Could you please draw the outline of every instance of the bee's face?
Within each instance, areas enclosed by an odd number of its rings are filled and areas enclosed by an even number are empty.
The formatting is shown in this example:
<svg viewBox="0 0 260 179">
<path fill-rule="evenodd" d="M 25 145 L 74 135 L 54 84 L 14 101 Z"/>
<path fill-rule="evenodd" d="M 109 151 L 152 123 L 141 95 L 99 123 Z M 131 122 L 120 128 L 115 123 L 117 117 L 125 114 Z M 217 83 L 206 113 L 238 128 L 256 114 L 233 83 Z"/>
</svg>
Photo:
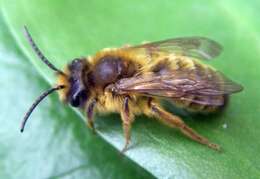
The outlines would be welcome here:
<svg viewBox="0 0 260 179">
<path fill-rule="evenodd" d="M 87 68 L 87 66 L 86 59 L 74 59 L 68 66 L 69 76 L 68 74 L 67 80 L 68 86 L 69 86 L 65 95 L 65 100 L 69 103 L 74 107 L 82 107 L 86 102 L 88 98 L 89 90 L 88 92 L 87 84 L 84 84 L 84 79 L 83 79 L 85 75 L 84 74 Z"/>
<path fill-rule="evenodd" d="M 87 67 L 86 60 L 84 59 L 74 59 L 68 67 L 70 72 L 69 82 L 70 84 L 70 88 L 67 95 L 67 100 L 71 105 L 75 107 L 79 107 L 84 105 L 88 97 L 88 90 L 85 85 L 83 81 L 84 71 Z"/>
</svg>

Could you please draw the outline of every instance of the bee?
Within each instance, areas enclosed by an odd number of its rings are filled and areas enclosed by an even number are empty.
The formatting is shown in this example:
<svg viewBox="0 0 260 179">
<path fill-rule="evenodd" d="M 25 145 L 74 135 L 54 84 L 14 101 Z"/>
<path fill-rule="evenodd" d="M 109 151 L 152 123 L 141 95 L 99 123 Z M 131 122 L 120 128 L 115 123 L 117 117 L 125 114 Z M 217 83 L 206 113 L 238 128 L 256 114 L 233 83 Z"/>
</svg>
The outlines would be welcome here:
<svg viewBox="0 0 260 179">
<path fill-rule="evenodd" d="M 42 62 L 43 62 L 57 74 L 57 81 L 56 85 L 39 96 L 30 108 L 23 119 L 21 127 L 21 132 L 23 132 L 26 122 L 34 109 L 44 98 L 55 91 L 58 91 L 60 100 L 74 107 L 82 109 L 86 115 L 87 125 L 95 131 L 94 120 L 95 113 L 120 113 L 125 140 L 125 142 L 122 152 L 126 151 L 130 141 L 130 134 L 132 125 L 136 116 L 142 114 L 157 119 L 170 127 L 180 130 L 184 135 L 193 140 L 208 147 L 216 150 L 220 150 L 220 146 L 211 142 L 187 125 L 179 116 L 172 114 L 164 109 L 161 105 L 161 100 L 166 100 L 170 101 L 175 105 L 193 112 L 197 112 L 208 113 L 216 111 L 224 106 L 227 102 L 227 97 L 233 93 L 239 92 L 243 89 L 242 86 L 232 81 L 226 77 L 220 72 L 201 62 L 204 60 L 209 60 L 218 56 L 223 48 L 216 42 L 210 39 L 203 37 L 188 37 L 176 38 L 133 46 L 125 46 L 118 48 L 109 48 L 99 51 L 93 57 L 76 58 L 61 71 L 52 64 L 43 54 L 37 46 L 27 28 L 25 26 L 25 34 L 34 51 Z"/>
</svg>

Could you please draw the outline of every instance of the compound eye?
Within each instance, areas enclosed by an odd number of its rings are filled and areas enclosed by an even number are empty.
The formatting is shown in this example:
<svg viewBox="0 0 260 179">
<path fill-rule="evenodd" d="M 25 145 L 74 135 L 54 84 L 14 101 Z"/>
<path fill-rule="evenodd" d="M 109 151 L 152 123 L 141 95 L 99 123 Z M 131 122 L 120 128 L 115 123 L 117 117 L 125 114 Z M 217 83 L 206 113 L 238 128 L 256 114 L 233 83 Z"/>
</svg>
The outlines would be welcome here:
<svg viewBox="0 0 260 179">
<path fill-rule="evenodd" d="M 81 71 L 84 65 L 84 60 L 79 58 L 75 58 L 71 63 L 69 66 L 69 67 L 71 70 L 72 71 Z"/>
<path fill-rule="evenodd" d="M 87 97 L 87 93 L 86 90 L 81 90 L 77 92 L 72 96 L 71 101 L 72 102 L 70 102 L 73 107 L 78 107 L 82 105 L 84 105 L 82 104 L 86 101 Z"/>
</svg>

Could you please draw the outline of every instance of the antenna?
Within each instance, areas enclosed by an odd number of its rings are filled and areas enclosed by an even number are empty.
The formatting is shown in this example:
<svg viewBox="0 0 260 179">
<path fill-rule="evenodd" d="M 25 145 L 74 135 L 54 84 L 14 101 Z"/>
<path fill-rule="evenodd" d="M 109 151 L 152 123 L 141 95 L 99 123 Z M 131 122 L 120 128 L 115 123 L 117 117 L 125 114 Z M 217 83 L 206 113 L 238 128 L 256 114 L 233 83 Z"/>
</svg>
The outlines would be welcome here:
<svg viewBox="0 0 260 179">
<path fill-rule="evenodd" d="M 59 85 L 61 86 L 54 87 L 42 93 L 35 101 L 29 109 L 25 115 L 22 122 L 20 131 L 23 132 L 24 130 L 25 125 L 29 117 L 37 105 L 46 97 L 50 94 L 54 92 L 55 91 L 65 88 L 65 86 L 63 85 Z"/>
<path fill-rule="evenodd" d="M 43 54 L 39 48 L 34 41 L 26 26 L 24 26 L 25 36 L 27 39 L 30 45 L 36 54 L 48 67 L 62 75 L 66 76 L 64 72 L 63 72 L 57 68 L 51 63 L 50 62 Z"/>
</svg>

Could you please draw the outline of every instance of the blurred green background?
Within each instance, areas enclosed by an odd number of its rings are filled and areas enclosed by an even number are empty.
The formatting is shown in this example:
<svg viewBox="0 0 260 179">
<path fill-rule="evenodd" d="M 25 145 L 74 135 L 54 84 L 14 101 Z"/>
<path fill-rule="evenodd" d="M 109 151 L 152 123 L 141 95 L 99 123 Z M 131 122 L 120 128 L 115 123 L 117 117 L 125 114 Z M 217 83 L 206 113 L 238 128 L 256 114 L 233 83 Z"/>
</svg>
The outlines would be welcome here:
<svg viewBox="0 0 260 179">
<path fill-rule="evenodd" d="M 91 0 L 57 1 L 38 0 L 2 1 L 0 3 L 1 10 L 0 19 L 0 97 L 1 101 L 0 154 L 0 178 L 151 178 L 155 177 L 162 178 L 258 178 L 260 174 L 260 159 L 259 155 L 260 147 L 260 118 L 260 95 L 259 91 L 260 63 L 259 59 L 260 51 L 260 24 L 259 13 L 260 1 L 225 0 L 215 1 L 203 0 L 199 2 L 175 0 L 176 1 L 144 0 L 122 1 L 118 0 L 102 1 Z M 172 107 L 167 107 L 184 118 L 185 122 L 205 136 L 222 146 L 224 152 L 218 153 L 189 140 L 175 130 L 164 126 L 153 120 L 142 116 L 137 118 L 132 131 L 132 143 L 129 150 L 122 156 L 118 151 L 124 146 L 124 141 L 119 116 L 114 114 L 102 116 L 97 115 L 97 126 L 98 134 L 94 135 L 85 125 L 83 117 L 69 107 L 60 103 L 56 94 L 51 95 L 33 113 L 23 134 L 19 133 L 20 122 L 24 114 L 36 97 L 55 83 L 55 75 L 36 58 L 25 39 L 22 30 L 23 25 L 27 25 L 35 40 L 47 57 L 60 69 L 75 57 L 90 55 L 103 48 L 131 44 L 137 44 L 146 40 L 150 41 L 182 36 L 204 36 L 214 39 L 223 45 L 224 49 L 223 54 L 211 64 L 232 79 L 242 84 L 245 88 L 242 93 L 234 95 L 226 110 L 220 114 L 208 116 L 190 115 L 181 111 L 177 111 Z"/>
</svg>

